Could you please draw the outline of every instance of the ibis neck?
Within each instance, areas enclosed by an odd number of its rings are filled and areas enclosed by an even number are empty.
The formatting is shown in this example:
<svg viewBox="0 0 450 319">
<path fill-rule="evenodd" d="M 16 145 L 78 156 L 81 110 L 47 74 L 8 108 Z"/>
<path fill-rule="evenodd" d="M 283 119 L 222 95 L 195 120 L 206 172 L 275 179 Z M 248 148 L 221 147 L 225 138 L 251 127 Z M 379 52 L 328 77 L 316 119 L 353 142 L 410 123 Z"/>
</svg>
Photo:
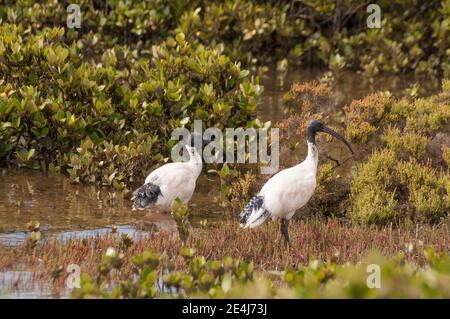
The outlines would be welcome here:
<svg viewBox="0 0 450 319">
<path fill-rule="evenodd" d="M 190 160 L 186 163 L 191 166 L 196 176 L 199 176 L 201 172 L 202 168 L 202 158 L 195 147 L 186 146 L 187 149 L 189 154 Z"/>
<path fill-rule="evenodd" d="M 317 170 L 318 160 L 318 151 L 317 146 L 313 143 L 309 141 L 307 141 L 308 149 L 308 153 L 306 158 L 305 161 L 308 165 L 311 165 L 311 168 L 315 170 L 316 171 Z"/>
<path fill-rule="evenodd" d="M 314 126 L 309 126 L 307 129 L 307 138 L 308 146 L 310 142 L 311 143 L 315 144 L 315 140 L 316 130 Z"/>
</svg>

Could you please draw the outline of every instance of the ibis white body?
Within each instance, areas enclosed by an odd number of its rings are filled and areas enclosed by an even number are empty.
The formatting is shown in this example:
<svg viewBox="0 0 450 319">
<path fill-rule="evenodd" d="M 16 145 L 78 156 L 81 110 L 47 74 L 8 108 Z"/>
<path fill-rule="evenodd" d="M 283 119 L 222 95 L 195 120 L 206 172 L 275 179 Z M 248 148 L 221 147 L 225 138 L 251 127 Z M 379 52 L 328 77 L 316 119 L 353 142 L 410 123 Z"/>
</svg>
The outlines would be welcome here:
<svg viewBox="0 0 450 319">
<path fill-rule="evenodd" d="M 189 202 L 193 194 L 196 187 L 196 181 L 202 170 L 202 158 L 195 147 L 186 146 L 190 157 L 190 161 L 183 163 L 180 162 L 167 164 L 153 171 L 146 177 L 144 185 L 137 189 L 133 194 L 132 200 L 134 200 L 133 209 L 143 209 L 155 207 L 163 211 L 169 211 L 173 201 L 178 197 L 185 203 Z"/>
<path fill-rule="evenodd" d="M 303 207 L 311 199 L 316 187 L 316 177 L 318 161 L 318 154 L 317 147 L 312 143 L 308 142 L 308 154 L 305 160 L 298 165 L 282 170 L 269 179 L 262 188 L 260 192 L 254 198 L 260 198 L 252 204 L 253 198 L 246 207 L 241 214 L 241 226 L 245 228 L 250 227 L 250 228 L 257 227 L 269 217 L 273 219 L 283 218 L 287 220 L 291 219 L 297 210 Z M 247 218 L 242 219 L 246 213 Z"/>
</svg>

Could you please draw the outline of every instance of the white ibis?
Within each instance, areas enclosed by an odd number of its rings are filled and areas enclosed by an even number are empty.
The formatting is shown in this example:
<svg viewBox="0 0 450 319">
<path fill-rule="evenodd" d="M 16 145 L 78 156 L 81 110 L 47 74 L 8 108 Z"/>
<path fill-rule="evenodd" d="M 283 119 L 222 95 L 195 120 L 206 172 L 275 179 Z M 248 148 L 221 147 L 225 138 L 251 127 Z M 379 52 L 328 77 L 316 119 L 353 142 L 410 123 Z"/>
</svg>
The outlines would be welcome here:
<svg viewBox="0 0 450 319">
<path fill-rule="evenodd" d="M 200 134 L 192 134 L 190 137 L 190 144 L 185 146 L 189 154 L 190 160 L 184 163 L 180 162 L 166 164 L 155 170 L 150 173 L 145 180 L 144 185 L 135 190 L 132 195 L 133 205 L 133 210 L 142 210 L 147 208 L 156 207 L 163 211 L 169 211 L 173 201 L 178 197 L 187 204 L 193 195 L 196 185 L 196 181 L 202 170 L 202 158 L 197 150 L 195 141 L 202 138 Z"/>
<path fill-rule="evenodd" d="M 335 137 L 346 145 L 353 155 L 353 151 L 349 143 L 338 133 L 322 124 L 321 122 L 315 120 L 309 123 L 307 130 L 307 137 L 308 153 L 306 159 L 298 165 L 282 170 L 269 179 L 262 188 L 258 195 L 254 196 L 245 207 L 240 214 L 240 226 L 244 228 L 253 228 L 259 226 L 269 217 L 276 219 L 281 218 L 281 223 L 280 230 L 287 246 L 290 242 L 288 232 L 288 223 L 298 209 L 302 208 L 309 200 L 313 194 L 316 187 L 316 175 L 318 163 L 318 151 L 315 142 L 315 135 L 319 132 L 325 132 Z"/>
</svg>

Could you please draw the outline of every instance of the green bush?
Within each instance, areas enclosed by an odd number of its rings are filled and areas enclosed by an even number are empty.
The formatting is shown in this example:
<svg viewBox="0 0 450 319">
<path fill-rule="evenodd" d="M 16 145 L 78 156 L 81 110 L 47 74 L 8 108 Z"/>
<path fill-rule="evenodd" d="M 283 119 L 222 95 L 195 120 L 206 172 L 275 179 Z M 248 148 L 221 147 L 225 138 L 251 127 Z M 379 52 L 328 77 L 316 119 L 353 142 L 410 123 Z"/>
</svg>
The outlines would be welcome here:
<svg viewBox="0 0 450 319">
<path fill-rule="evenodd" d="M 399 180 L 408 192 L 409 200 L 409 204 L 415 210 L 416 218 L 431 221 L 438 221 L 440 217 L 447 216 L 450 209 L 449 194 L 447 191 L 445 182 L 448 178 L 448 173 L 439 172 L 430 165 L 417 163 L 415 160 L 405 161 L 399 162 L 396 167 Z"/>
<path fill-rule="evenodd" d="M 376 151 L 369 157 L 367 162 L 363 163 L 358 166 L 357 174 L 351 183 L 351 206 L 349 210 L 349 217 L 355 221 L 365 223 L 386 223 L 392 221 L 399 217 L 397 206 L 395 183 L 395 177 L 393 173 L 393 169 L 396 159 L 394 151 L 386 150 Z"/>
<path fill-rule="evenodd" d="M 373 153 L 366 162 L 359 165 L 356 176 L 351 182 L 351 204 L 349 210 L 349 217 L 356 222 L 383 224 L 396 222 L 405 217 L 416 221 L 437 222 L 443 217 L 448 216 L 450 205 L 447 181 L 448 183 L 449 173 L 439 172 L 429 164 L 422 164 L 412 158 L 404 162 L 391 148 L 385 148 Z"/>
<path fill-rule="evenodd" d="M 343 108 L 346 113 L 347 121 L 347 137 L 354 142 L 366 143 L 369 140 L 377 130 L 378 127 L 385 123 L 392 101 L 390 95 L 379 92 L 380 93 L 374 93 L 367 96 L 362 99 L 352 101 L 350 105 Z"/>
<path fill-rule="evenodd" d="M 74 40 L 85 47 L 86 51 L 97 54 L 116 44 L 129 46 L 137 52 L 150 51 L 152 46 L 180 32 L 185 33 L 189 41 L 224 49 L 227 55 L 248 65 L 282 61 L 296 64 L 325 65 L 338 74 L 344 68 L 359 69 L 371 77 L 384 72 L 397 73 L 407 71 L 430 76 L 449 75 L 450 67 L 448 59 L 450 44 L 449 40 L 450 4 L 444 0 L 424 3 L 418 0 L 390 1 L 379 1 L 382 15 L 381 29 L 369 29 L 366 24 L 367 17 L 366 6 L 352 1 L 341 2 L 316 0 L 305 2 L 258 2 L 250 0 L 194 1 L 134 1 L 130 0 L 112 1 L 78 0 L 82 13 L 81 30 L 74 29 L 67 33 L 65 45 L 70 45 Z M 4 1 L 0 6 L 0 19 L 7 23 L 20 24 L 34 32 L 46 27 L 65 26 L 67 16 L 66 9 L 69 2 L 48 0 L 38 3 L 31 1 Z"/>
<path fill-rule="evenodd" d="M 84 61 L 75 42 L 67 47 L 60 42 L 65 33 L 63 28 L 46 29 L 38 35 L 28 35 L 23 27 L 4 23 L 1 27 L 0 53 L 0 156 L 11 164 L 45 169 L 50 167 L 65 171 L 76 181 L 115 186 L 122 189 L 133 180 L 133 175 L 146 173 L 169 149 L 168 139 L 173 128 L 184 125 L 190 127 L 195 119 L 202 119 L 206 126 L 251 126 L 262 89 L 256 80 L 249 80 L 247 71 L 216 50 L 190 45 L 181 33 L 154 47 L 150 58 L 134 58 L 129 56 L 125 47 L 116 46 L 105 51 L 98 63 Z"/>
<path fill-rule="evenodd" d="M 388 147 L 374 152 L 367 161 L 359 165 L 356 176 L 351 182 L 351 206 L 349 210 L 349 215 L 353 220 L 358 222 L 384 224 L 392 222 L 398 222 L 401 217 L 405 217 L 419 221 L 438 222 L 440 218 L 448 215 L 450 206 L 447 181 L 449 173 L 439 172 L 429 164 L 421 164 L 413 157 L 406 161 L 402 160 L 394 150 Z"/>
<path fill-rule="evenodd" d="M 447 298 L 450 292 L 448 285 L 450 279 L 449 274 L 450 266 L 447 254 L 437 256 L 432 249 L 428 249 L 426 253 L 429 259 L 430 267 L 418 268 L 404 261 L 402 255 L 388 260 L 377 254 L 371 254 L 364 260 L 354 265 L 350 264 L 337 266 L 331 262 L 312 261 L 309 266 L 301 266 L 297 272 L 289 272 L 293 275 L 288 278 L 294 291 L 291 296 L 303 298 Z M 380 288 L 370 288 L 367 283 L 369 278 L 368 265 L 375 265 L 380 267 Z"/>
<path fill-rule="evenodd" d="M 371 95 L 361 100 L 354 101 L 345 108 L 347 124 L 347 135 L 362 148 L 369 144 L 374 150 L 367 160 L 358 165 L 355 176 L 351 183 L 349 216 L 355 221 L 366 223 L 385 223 L 396 222 L 404 217 L 418 221 L 437 222 L 448 215 L 450 210 L 448 181 L 450 174 L 444 163 L 448 156 L 445 145 L 433 151 L 429 148 L 430 142 L 437 134 L 449 134 L 448 125 L 450 121 L 450 112 L 448 94 L 446 90 L 448 80 L 444 80 L 442 93 L 427 98 L 413 99 L 395 99 L 380 93 Z"/>
<path fill-rule="evenodd" d="M 112 298 L 151 298 L 164 296 L 169 297 L 172 290 L 174 296 L 187 298 L 197 294 L 205 294 L 209 297 L 217 297 L 230 290 L 232 286 L 238 283 L 246 283 L 253 280 L 253 264 L 247 262 L 226 257 L 221 261 L 215 260 L 209 261 L 203 256 L 196 257 L 192 248 L 184 248 L 181 254 L 187 264 L 188 272 L 174 271 L 165 271 L 161 274 L 161 267 L 165 267 L 164 255 L 160 256 L 147 249 L 141 254 L 133 257 L 134 273 L 137 277 L 131 277 L 127 274 L 120 272 L 123 261 L 124 255 L 110 248 L 104 257 L 95 280 L 86 275 L 82 276 L 81 289 L 75 290 L 73 294 L 74 298 L 91 298 L 95 297 Z M 111 281 L 115 284 L 112 290 L 106 288 Z M 162 279 L 164 288 L 158 287 L 158 279 Z M 113 274 L 113 269 L 120 273 L 118 277 Z"/>
<path fill-rule="evenodd" d="M 408 158 L 410 156 L 421 159 L 425 155 L 426 147 L 428 143 L 428 138 L 425 134 L 416 133 L 413 131 L 409 131 L 401 133 L 399 128 L 392 127 L 388 127 L 381 136 L 381 141 L 383 142 L 400 157 Z"/>
<path fill-rule="evenodd" d="M 447 254 L 436 254 L 430 247 L 426 252 L 429 265 L 421 268 L 405 262 L 403 254 L 388 260 L 377 254 L 372 254 L 360 263 L 339 265 L 332 261 L 321 261 L 313 259 L 308 265 L 301 265 L 296 270 L 289 268 L 281 272 L 263 273 L 254 273 L 251 263 L 226 257 L 222 260 L 208 260 L 203 256 L 195 256 L 194 249 L 184 248 L 181 253 L 187 264 L 186 271 L 169 271 L 162 255 L 156 255 L 150 249 L 133 258 L 134 277 L 121 271 L 124 256 L 110 248 L 107 252 L 95 278 L 82 274 L 81 288 L 73 290 L 72 298 L 191 298 L 195 297 L 220 298 L 388 298 L 448 298 L 450 294 L 450 260 Z M 368 284 L 368 266 L 372 264 L 379 266 L 380 272 L 380 288 L 370 288 Z M 164 285 L 160 286 L 161 278 Z"/>
</svg>

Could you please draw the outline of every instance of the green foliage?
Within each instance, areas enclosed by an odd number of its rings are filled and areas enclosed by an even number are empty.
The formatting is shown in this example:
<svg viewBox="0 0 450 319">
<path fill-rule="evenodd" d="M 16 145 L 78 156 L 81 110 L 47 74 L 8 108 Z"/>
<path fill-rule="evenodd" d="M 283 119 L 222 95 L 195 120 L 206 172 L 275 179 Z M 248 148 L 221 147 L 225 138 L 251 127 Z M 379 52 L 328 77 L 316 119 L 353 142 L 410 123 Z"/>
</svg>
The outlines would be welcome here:
<svg viewBox="0 0 450 319">
<path fill-rule="evenodd" d="M 446 93 L 450 92 L 450 79 L 444 79 L 442 82 L 442 91 Z"/>
<path fill-rule="evenodd" d="M 355 221 L 365 223 L 386 223 L 394 220 L 398 216 L 398 212 L 396 208 L 397 202 L 395 198 L 396 192 L 393 179 L 394 177 L 392 169 L 396 161 L 395 152 L 385 149 L 384 150 L 376 151 L 370 156 L 367 162 L 358 166 L 358 172 L 351 184 L 351 198 L 352 204 L 349 213 L 350 218 Z"/>
<path fill-rule="evenodd" d="M 450 209 L 449 194 L 445 188 L 445 180 L 449 178 L 443 172 L 439 173 L 429 165 L 420 164 L 413 160 L 405 162 L 399 162 L 396 166 L 398 177 L 401 183 L 407 187 L 410 205 L 414 208 L 418 219 L 437 221 L 439 218 L 447 215 Z"/>
<path fill-rule="evenodd" d="M 415 100 L 413 103 L 401 102 L 395 104 L 392 108 L 392 113 L 397 114 L 405 118 L 407 126 L 413 130 L 420 132 L 425 132 L 430 133 L 438 130 L 446 125 L 450 120 L 450 111 L 448 103 L 448 99 L 445 98 L 445 93 L 431 98 L 424 98 Z"/>
<path fill-rule="evenodd" d="M 129 46 L 133 53 L 151 51 L 151 46 L 183 32 L 185 37 L 178 36 L 177 42 L 186 41 L 209 45 L 225 52 L 229 56 L 246 64 L 277 62 L 282 70 L 288 64 L 328 65 L 336 74 L 345 68 L 358 68 L 371 77 L 383 72 L 395 73 L 409 71 L 430 76 L 449 75 L 450 65 L 448 60 L 450 11 L 448 1 L 436 1 L 425 4 L 417 0 L 411 0 L 393 3 L 389 1 L 379 1 L 382 14 L 381 29 L 369 29 L 366 24 L 367 16 L 366 7 L 351 1 L 342 2 L 315 0 L 307 2 L 257 2 L 249 0 L 225 1 L 181 1 L 177 0 L 159 1 L 109 1 L 101 4 L 92 0 L 76 1 L 82 8 L 82 28 L 70 30 L 64 38 L 66 46 L 73 42 L 91 54 L 101 54 L 116 44 Z M 5 22 L 20 25 L 32 31 L 66 25 L 66 2 L 46 1 L 32 4 L 28 1 L 5 1 L 0 6 L 0 19 Z M 64 54 L 59 57 L 52 53 L 48 53 L 52 63 L 59 63 Z M 23 58 L 20 54 L 16 54 L 17 60 Z"/>
<path fill-rule="evenodd" d="M 177 224 L 178 231 L 181 239 L 184 240 L 186 239 L 189 233 L 189 228 L 190 226 L 189 221 L 189 217 L 188 206 L 181 199 L 177 197 L 172 203 L 171 206 L 171 214 Z"/>
<path fill-rule="evenodd" d="M 377 254 L 372 254 L 360 263 L 339 265 L 332 260 L 324 261 L 313 259 L 306 265 L 300 265 L 296 270 L 289 268 L 281 272 L 273 272 L 277 284 L 267 274 L 254 273 L 252 263 L 225 257 L 221 260 L 208 260 L 203 256 L 195 256 L 195 250 L 184 247 L 180 253 L 187 263 L 185 271 L 164 271 L 161 276 L 159 268 L 165 269 L 164 256 L 159 256 L 148 250 L 133 258 L 135 276 L 125 276 L 121 270 L 121 255 L 109 248 L 96 280 L 82 274 L 81 288 L 74 290 L 72 297 L 79 298 L 181 298 L 204 297 L 219 298 L 334 298 L 448 298 L 450 294 L 450 259 L 446 253 L 437 254 L 430 248 L 425 251 L 429 265 L 421 268 L 405 262 L 403 254 L 389 260 Z M 378 265 L 380 270 L 380 288 L 370 288 L 368 284 L 368 276 L 374 273 L 368 271 L 368 265 Z M 112 281 L 113 269 L 118 280 Z M 162 280 L 164 286 L 157 285 Z"/>
<path fill-rule="evenodd" d="M 220 179 L 220 193 L 217 198 L 220 206 L 229 208 L 233 210 L 242 208 L 244 206 L 257 190 L 259 186 L 256 182 L 256 175 L 252 172 L 255 166 L 251 166 L 251 169 L 239 171 L 238 164 L 230 165 L 224 163 L 219 171 L 214 169 L 207 171 L 210 173 L 214 173 L 218 175 Z M 262 127 L 267 129 L 270 125 L 270 122 L 265 122 Z M 255 121 L 257 125 L 261 125 L 257 118 Z"/>
<path fill-rule="evenodd" d="M 226 163 L 224 163 L 221 168 L 220 170 L 209 170 L 209 173 L 215 173 L 219 176 L 220 180 L 220 190 L 222 194 L 226 197 L 230 196 L 231 190 L 231 184 L 233 179 L 239 176 L 239 171 L 231 167 Z"/>
<path fill-rule="evenodd" d="M 226 257 L 221 261 L 216 260 L 208 261 L 202 256 L 194 257 L 192 249 L 185 248 L 182 254 L 188 263 L 188 274 L 177 272 L 163 276 L 163 282 L 170 288 L 175 288 L 179 293 L 181 297 L 187 297 L 198 294 L 204 294 L 210 297 L 216 297 L 229 291 L 233 285 L 239 282 L 250 282 L 253 278 L 253 264 L 239 260 L 235 260 L 230 257 Z"/>
<path fill-rule="evenodd" d="M 437 222 L 443 217 L 448 216 L 450 208 L 448 187 L 449 171 L 443 165 L 439 165 L 441 157 L 445 162 L 448 155 L 445 146 L 439 147 L 433 152 L 427 147 L 436 133 L 447 134 L 450 115 L 447 92 L 444 91 L 432 97 L 409 100 L 405 98 L 398 100 L 379 94 L 373 94 L 361 100 L 355 101 L 345 108 L 348 122 L 347 135 L 362 146 L 371 143 L 375 150 L 366 161 L 358 165 L 356 175 L 351 182 L 351 206 L 348 214 L 354 221 L 366 223 L 386 223 L 399 221 L 402 216 L 419 221 Z M 444 80 L 443 91 L 446 85 Z"/>
<path fill-rule="evenodd" d="M 187 263 L 187 272 L 171 271 L 161 275 L 160 269 L 164 261 L 164 256 L 157 255 L 150 249 L 145 250 L 142 254 L 136 255 L 132 260 L 134 267 L 133 271 L 135 276 L 131 278 L 121 271 L 124 256 L 110 247 L 104 257 L 95 280 L 86 275 L 82 275 L 81 288 L 74 291 L 73 298 L 90 298 L 94 297 L 113 298 L 142 298 L 171 297 L 170 291 L 177 297 L 186 297 L 201 294 L 211 297 L 215 297 L 228 292 L 235 283 L 246 283 L 253 280 L 253 264 L 227 257 L 220 261 L 214 260 L 208 262 L 204 256 L 195 257 L 195 250 L 190 248 L 183 248 L 180 254 Z M 109 282 L 116 283 L 112 289 L 107 289 Z M 158 280 L 162 280 L 164 287 L 158 287 Z M 118 278 L 118 282 L 113 281 Z"/>
<path fill-rule="evenodd" d="M 112 187 L 116 189 L 125 189 L 128 183 L 134 181 L 134 176 L 140 177 L 141 172 L 145 171 L 153 164 L 152 160 L 160 159 L 161 155 L 156 157 L 153 151 L 153 145 L 156 141 L 155 137 L 144 134 L 136 134 L 136 141 L 131 141 L 126 145 L 115 145 L 111 142 L 105 141 L 95 145 L 89 137 L 81 141 L 80 145 L 76 148 L 76 152 L 67 154 L 64 158 L 67 166 L 67 172 L 71 180 L 75 182 L 91 183 L 103 186 Z"/>
<path fill-rule="evenodd" d="M 447 147 L 443 146 L 442 148 L 443 158 L 446 163 L 448 168 L 450 169 L 450 147 Z"/>
<path fill-rule="evenodd" d="M 386 143 L 387 147 L 396 153 L 400 157 L 408 158 L 411 156 L 415 158 L 423 158 L 428 142 L 428 136 L 412 131 L 405 132 L 402 134 L 398 128 L 392 127 L 388 127 L 381 136 L 381 140 Z"/>
<path fill-rule="evenodd" d="M 318 286 L 315 290 L 308 287 L 301 287 L 297 291 L 297 296 L 302 297 L 314 297 L 337 298 L 344 296 L 347 298 L 446 298 L 450 292 L 447 286 L 449 278 L 448 256 L 444 254 L 435 259 L 436 263 L 431 262 L 430 268 L 419 269 L 410 264 L 404 262 L 404 258 L 401 255 L 396 258 L 388 260 L 377 254 L 372 254 L 363 261 L 355 265 L 345 265 L 336 267 L 335 272 L 331 274 L 337 280 L 329 280 L 324 284 Z M 375 265 L 379 266 L 380 272 L 380 288 L 371 288 L 367 285 L 368 277 L 372 272 L 368 272 L 368 265 Z M 325 270 L 334 269 L 326 264 L 320 268 Z"/>
<path fill-rule="evenodd" d="M 389 111 L 392 100 L 389 95 L 382 93 L 375 93 L 369 95 L 362 99 L 358 100 L 353 100 L 352 103 L 344 108 L 347 118 L 347 136 L 353 141 L 364 143 L 377 131 L 377 127 L 380 126 L 385 118 L 386 112 Z"/>
<path fill-rule="evenodd" d="M 446 183 L 448 179 L 448 173 L 438 172 L 428 164 L 420 164 L 413 158 L 403 162 L 392 149 L 387 148 L 374 152 L 365 163 L 359 165 L 357 174 L 351 184 L 351 197 L 352 203 L 348 214 L 356 222 L 384 224 L 397 221 L 400 217 L 405 216 L 418 221 L 438 222 L 440 218 L 448 215 L 450 207 L 448 188 Z"/>
<path fill-rule="evenodd" d="M 247 172 L 231 184 L 230 187 L 229 197 L 232 207 L 239 209 L 245 206 L 256 191 L 255 186 L 256 177 L 252 172 Z"/>
<path fill-rule="evenodd" d="M 64 45 L 65 33 L 64 28 L 45 29 L 37 34 L 29 34 L 22 26 L 3 23 L 1 27 L 0 48 L 0 158 L 6 158 L 9 163 L 38 169 L 51 167 L 69 174 L 73 181 L 91 183 L 123 189 L 132 182 L 134 176 L 144 174 L 168 153 L 166 136 L 173 128 L 192 123 L 194 118 L 203 120 L 207 126 L 242 126 L 253 125 L 254 114 L 262 89 L 256 80 L 250 80 L 245 70 L 218 51 L 187 42 L 181 33 L 154 47 L 149 57 L 132 55 L 127 47 L 116 45 L 105 50 L 97 62 L 85 58 L 89 53 L 74 42 L 69 45 Z"/>
</svg>

